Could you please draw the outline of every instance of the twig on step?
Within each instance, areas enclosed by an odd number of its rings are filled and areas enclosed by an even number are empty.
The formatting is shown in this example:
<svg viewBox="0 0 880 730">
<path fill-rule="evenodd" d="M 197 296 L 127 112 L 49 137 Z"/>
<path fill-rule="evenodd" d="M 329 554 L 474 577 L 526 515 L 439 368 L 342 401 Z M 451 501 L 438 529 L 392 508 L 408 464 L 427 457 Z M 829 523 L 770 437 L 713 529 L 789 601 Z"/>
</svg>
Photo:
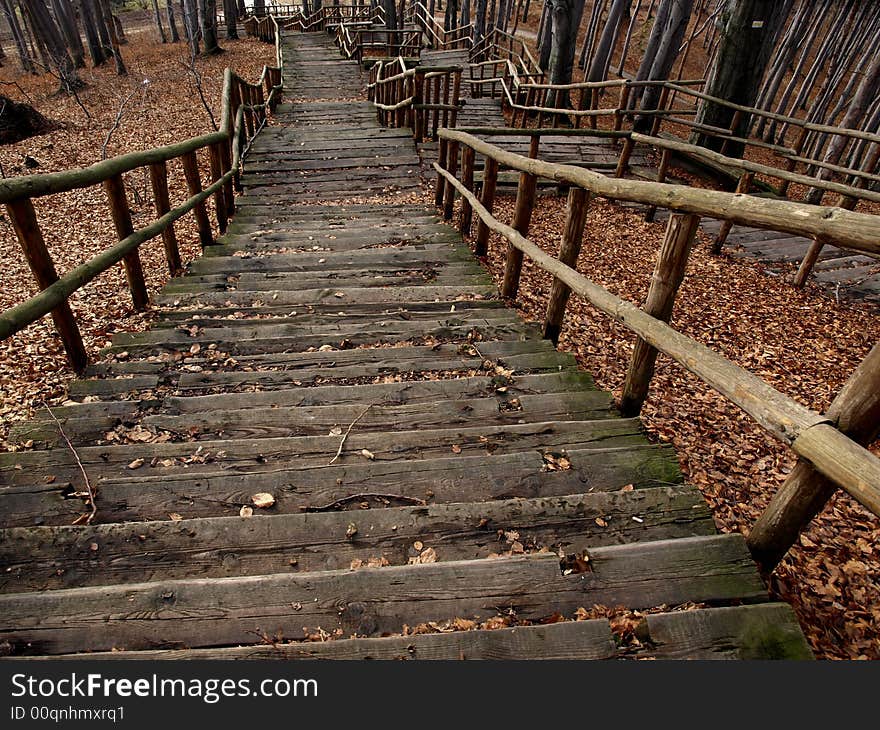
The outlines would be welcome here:
<svg viewBox="0 0 880 730">
<path fill-rule="evenodd" d="M 427 504 L 425 500 L 418 498 L 403 495 L 380 493 L 358 493 L 341 498 L 325 505 L 314 507 L 305 506 L 300 509 L 304 512 L 321 512 L 330 511 L 342 506 L 348 502 L 370 498 L 392 501 L 401 501 L 408 502 L 414 505 L 423 506 Z"/>
<path fill-rule="evenodd" d="M 59 431 L 67 446 L 73 455 L 78 466 L 82 474 L 87 492 L 88 502 L 90 509 L 89 514 L 85 516 L 85 524 L 90 524 L 96 515 L 97 509 L 95 498 L 95 494 L 84 466 L 77 452 L 63 428 L 61 423 L 46 402 L 42 402 L 50 416 L 58 427 Z M 82 518 L 79 518 L 75 524 L 80 522 Z"/>
<path fill-rule="evenodd" d="M 332 465 L 337 461 L 341 454 L 347 439 L 355 424 L 362 419 L 373 406 L 372 402 L 353 420 L 342 437 L 337 451 L 335 455 L 328 465 Z"/>
</svg>

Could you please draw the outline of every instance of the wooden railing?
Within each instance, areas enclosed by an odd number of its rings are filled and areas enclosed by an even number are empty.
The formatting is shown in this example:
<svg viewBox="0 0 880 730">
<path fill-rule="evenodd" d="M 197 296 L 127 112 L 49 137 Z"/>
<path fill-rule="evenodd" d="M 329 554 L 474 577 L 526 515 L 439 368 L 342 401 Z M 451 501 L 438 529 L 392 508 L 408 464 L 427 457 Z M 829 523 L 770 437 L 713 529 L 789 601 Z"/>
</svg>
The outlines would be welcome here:
<svg viewBox="0 0 880 730">
<path fill-rule="evenodd" d="M 191 211 L 195 215 L 201 243 L 206 246 L 215 242 L 205 202 L 213 197 L 218 228 L 223 232 L 235 208 L 234 194 L 240 163 L 250 143 L 266 123 L 267 115 L 280 101 L 282 86 L 280 34 L 275 30 L 277 67 L 264 66 L 259 82 L 252 85 L 227 68 L 224 75 L 221 122 L 217 131 L 154 149 L 126 154 L 99 162 L 87 168 L 0 180 L 0 202 L 4 203 L 25 256 L 41 291 L 37 295 L 0 313 L 0 340 L 5 339 L 51 313 L 71 366 L 79 373 L 87 366 L 88 356 L 77 324 L 67 301 L 72 294 L 122 260 L 135 310 L 144 310 L 149 303 L 138 247 L 157 236 L 162 236 L 168 267 L 173 276 L 181 272 L 182 265 L 173 223 Z M 59 277 L 43 237 L 32 199 L 96 185 L 103 185 L 119 242 Z M 141 229 L 134 230 L 122 174 L 148 167 L 157 219 Z M 172 209 L 169 202 L 167 162 L 180 160 L 190 196 L 182 205 Z M 196 154 L 206 149 L 210 158 L 211 184 L 202 189 Z"/>
<path fill-rule="evenodd" d="M 367 90 L 369 99 L 375 103 L 380 123 L 392 127 L 410 127 L 415 140 L 436 139 L 439 127 L 455 127 L 461 106 L 460 91 L 462 66 L 437 66 L 408 68 L 405 58 L 400 57 L 390 61 L 379 61 L 371 67 Z"/>
<path fill-rule="evenodd" d="M 880 460 L 863 446 L 876 438 L 880 421 L 880 342 L 876 345 L 839 394 L 826 415 L 811 411 L 714 351 L 668 325 L 701 215 L 798 235 L 815 236 L 855 250 L 880 253 L 880 218 L 848 211 L 667 184 L 612 178 L 578 167 L 548 163 L 537 159 L 541 130 L 519 130 L 533 137 L 529 158 L 506 151 L 461 130 L 440 129 L 440 162 L 433 165 L 438 174 L 435 199 L 447 220 L 452 218 L 456 193 L 462 198 L 460 225 L 463 235 L 469 235 L 474 213 L 479 222 L 475 237 L 475 254 L 485 256 L 491 231 L 508 241 L 502 296 L 515 299 L 525 256 L 554 277 L 544 324 L 544 336 L 557 340 L 569 296 L 573 292 L 630 329 L 638 337 L 618 407 L 625 416 L 639 413 L 649 390 L 657 352 L 663 352 L 753 417 L 762 427 L 801 457 L 798 467 L 751 530 L 747 544 L 765 569 L 771 569 L 838 486 L 875 514 L 880 516 Z M 654 270 L 644 309 L 613 295 L 575 270 L 591 195 L 667 208 L 672 213 Z M 538 177 L 552 179 L 571 188 L 558 260 L 527 239 Z M 521 172 L 512 225 L 503 224 L 492 213 L 499 165 Z M 479 199 L 474 192 L 475 155 L 485 156 L 483 182 Z M 461 158 L 461 181 L 457 178 Z"/>
<path fill-rule="evenodd" d="M 436 19 L 422 2 L 415 2 L 408 5 L 408 16 L 411 21 L 422 28 L 428 43 L 431 48 L 442 50 L 461 49 L 469 49 L 472 44 L 473 23 L 447 30 Z"/>
</svg>

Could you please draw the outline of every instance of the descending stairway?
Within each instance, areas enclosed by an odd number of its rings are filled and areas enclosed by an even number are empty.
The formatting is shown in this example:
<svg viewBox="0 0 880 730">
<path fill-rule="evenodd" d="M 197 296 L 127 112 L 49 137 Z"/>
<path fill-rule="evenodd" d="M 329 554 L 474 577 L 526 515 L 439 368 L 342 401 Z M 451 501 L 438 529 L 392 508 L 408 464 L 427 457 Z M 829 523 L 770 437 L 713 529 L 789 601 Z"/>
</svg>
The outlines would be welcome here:
<svg viewBox="0 0 880 730">
<path fill-rule="evenodd" d="M 419 189 L 417 152 L 404 133 L 380 129 L 368 104 L 353 99 L 364 82 L 356 65 L 341 61 L 324 35 L 296 35 L 284 39 L 286 104 L 250 150 L 234 221 L 225 236 L 161 293 L 155 325 L 146 333 L 117 335 L 104 360 L 70 386 L 71 404 L 53 410 L 76 449 L 77 458 L 48 416 L 16 427 L 18 439 L 30 447 L 0 456 L 0 645 L 11 655 L 96 653 L 116 658 L 287 657 L 467 658 L 806 657 L 811 655 L 790 609 L 769 598 L 739 535 L 718 535 L 699 491 L 683 483 L 672 450 L 648 442 L 637 419 L 622 419 L 586 374 L 499 301 L 493 285 L 457 234 L 426 207 L 401 198 Z M 648 611 L 635 635 L 615 641 L 608 619 L 594 605 Z M 98 494 L 94 524 L 74 524 L 85 510 L 83 469 Z M 345 202 L 353 196 L 380 196 L 383 202 Z"/>
</svg>

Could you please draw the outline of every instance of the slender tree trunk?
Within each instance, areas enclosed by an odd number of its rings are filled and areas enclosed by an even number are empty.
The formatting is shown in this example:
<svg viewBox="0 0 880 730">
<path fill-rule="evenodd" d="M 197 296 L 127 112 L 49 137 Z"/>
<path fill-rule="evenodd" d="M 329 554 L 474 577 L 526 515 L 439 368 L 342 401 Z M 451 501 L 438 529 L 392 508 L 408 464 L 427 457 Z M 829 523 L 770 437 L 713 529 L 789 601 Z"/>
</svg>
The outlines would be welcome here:
<svg viewBox="0 0 880 730">
<path fill-rule="evenodd" d="M 471 0 L 463 0 L 461 9 L 461 13 L 459 21 L 459 27 L 464 27 L 470 24 L 471 20 Z"/>
<path fill-rule="evenodd" d="M 583 14 L 585 0 L 551 0 L 552 8 L 552 44 L 549 67 L 549 83 L 557 85 L 571 83 L 574 63 L 578 28 Z M 569 108 L 571 105 L 569 91 L 549 92 L 547 105 L 557 108 Z"/>
<path fill-rule="evenodd" d="M 167 0 L 166 5 L 166 14 L 172 43 L 176 43 L 180 41 L 180 36 L 176 24 L 173 0 Z"/>
<path fill-rule="evenodd" d="M 674 0 L 661 0 L 643 56 L 634 80 L 641 81 L 646 80 L 650 73 L 658 48 L 659 48 L 671 9 L 671 6 Z M 634 106 L 634 101 L 639 97 L 637 92 L 631 102 L 631 106 Z"/>
<path fill-rule="evenodd" d="M 735 0 L 723 15 L 723 32 L 705 93 L 745 106 L 754 106 L 756 99 L 770 56 L 791 8 L 791 0 L 772 2 L 768 0 Z M 714 127 L 731 128 L 734 112 L 730 107 L 704 101 L 699 107 L 697 121 Z M 694 138 L 698 144 L 717 151 L 723 142 L 716 137 L 697 133 Z M 751 125 L 750 115 L 742 114 L 734 133 L 738 136 L 746 136 Z M 730 144 L 727 153 L 732 156 L 742 156 L 742 145 Z"/>
<path fill-rule="evenodd" d="M 19 62 L 22 70 L 27 73 L 35 73 L 35 67 L 27 48 L 26 41 L 14 9 L 11 4 L 11 0 L 0 0 L 0 5 L 10 28 L 19 58 Z"/>
<path fill-rule="evenodd" d="M 110 39 L 109 32 L 103 14 L 103 9 L 101 4 L 101 0 L 82 0 L 83 4 L 88 6 L 103 52 L 105 60 L 112 57 L 112 46 Z"/>
<path fill-rule="evenodd" d="M 880 91 L 880 54 L 875 54 L 872 59 L 840 125 L 842 128 L 858 129 L 869 107 Z M 835 135 L 832 140 L 823 159 L 826 164 L 837 164 L 850 141 L 851 143 L 851 138 L 843 135 Z M 807 203 L 818 203 L 823 195 L 823 190 L 816 188 L 812 188 L 805 199 Z M 823 167 L 818 174 L 818 179 L 825 180 L 832 178 L 832 173 Z"/>
<path fill-rule="evenodd" d="M 627 54 L 629 49 L 635 24 L 638 18 L 638 14 L 643 0 L 637 0 L 635 9 L 631 15 L 622 47 L 619 64 L 617 70 L 617 75 L 622 76 L 624 72 Z"/>
<path fill-rule="evenodd" d="M 100 8 L 103 19 L 106 25 L 107 33 L 109 37 L 112 54 L 114 60 L 116 71 L 118 75 L 127 75 L 127 70 L 123 61 L 120 49 L 120 42 L 116 25 L 111 12 L 109 0 L 96 0 L 97 7 Z"/>
<path fill-rule="evenodd" d="M 625 13 L 629 9 L 631 0 L 613 0 L 602 34 L 586 75 L 586 80 L 592 82 L 605 80 L 605 74 L 615 43 L 620 25 Z"/>
<path fill-rule="evenodd" d="M 199 22 L 202 38 L 204 42 L 204 54 L 213 55 L 221 53 L 222 49 L 219 47 L 217 35 L 216 12 L 216 0 L 197 0 Z"/>
<path fill-rule="evenodd" d="M 155 20 L 159 34 L 161 42 L 164 44 L 168 42 L 162 23 L 161 16 L 158 3 L 158 0 L 152 0 L 153 4 Z"/>
<path fill-rule="evenodd" d="M 381 0 L 385 13 L 385 27 L 389 30 L 396 30 L 398 27 L 398 22 L 395 1 L 393 0 Z"/>
<path fill-rule="evenodd" d="M 485 35 L 487 4 L 487 0 L 475 0 L 475 13 L 473 33 L 473 44 L 475 45 L 481 41 Z"/>
<path fill-rule="evenodd" d="M 86 43 L 93 66 L 99 66 L 106 62 L 107 58 L 105 50 L 101 43 L 94 17 L 92 10 L 89 4 L 86 0 L 77 0 L 77 7 L 80 20 L 86 40 Z"/>
<path fill-rule="evenodd" d="M 75 68 L 85 68 L 85 51 L 70 4 L 70 0 L 52 0 L 52 7 L 56 21 L 64 39 Z"/>
<path fill-rule="evenodd" d="M 198 19 L 198 13 L 195 4 L 196 0 L 182 0 L 184 7 L 184 22 L 191 50 L 191 56 L 197 56 L 200 52 L 200 37 Z"/>
<path fill-rule="evenodd" d="M 78 78 L 74 64 L 68 52 L 62 32 L 53 20 L 43 0 L 20 0 L 21 5 L 26 12 L 37 41 L 43 45 L 50 60 L 50 66 L 57 73 L 62 91 L 69 93 L 83 83 Z"/>
<path fill-rule="evenodd" d="M 549 68 L 553 45 L 553 19 L 552 0 L 544 0 L 543 10 L 542 14 L 543 22 L 541 27 L 543 31 L 540 35 L 539 46 L 539 64 L 542 70 L 546 73 Z"/>
<path fill-rule="evenodd" d="M 667 26 L 657 50 L 653 63 L 648 75 L 648 80 L 656 81 L 668 79 L 675 62 L 691 16 L 694 0 L 674 0 L 668 19 Z M 657 108 L 661 94 L 661 89 L 656 86 L 648 86 L 642 94 L 641 110 L 652 110 Z M 636 118 L 635 127 L 643 132 L 649 130 L 653 122 L 653 118 L 649 117 Z"/>
<path fill-rule="evenodd" d="M 226 39 L 235 40 L 239 38 L 237 30 L 238 10 L 235 0 L 224 0 L 224 17 L 226 29 Z"/>
<path fill-rule="evenodd" d="M 266 7 L 265 0 L 254 0 L 253 9 L 253 14 L 256 16 L 264 16 L 266 13 Z"/>
</svg>

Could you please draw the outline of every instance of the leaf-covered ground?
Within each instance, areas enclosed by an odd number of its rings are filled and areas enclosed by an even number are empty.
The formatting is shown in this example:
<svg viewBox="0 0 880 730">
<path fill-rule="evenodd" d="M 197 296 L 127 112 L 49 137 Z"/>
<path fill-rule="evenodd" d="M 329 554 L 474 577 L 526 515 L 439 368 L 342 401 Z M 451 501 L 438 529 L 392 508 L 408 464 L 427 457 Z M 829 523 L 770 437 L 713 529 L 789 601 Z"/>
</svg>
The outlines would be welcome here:
<svg viewBox="0 0 880 730">
<path fill-rule="evenodd" d="M 724 355 L 810 408 L 824 412 L 842 384 L 880 336 L 880 318 L 871 306 L 837 304 L 813 286 L 799 292 L 758 264 L 709 254 L 707 239 L 694 248 L 671 325 Z M 674 446 L 687 479 L 701 489 L 721 530 L 746 533 L 795 463 L 791 452 L 766 433 L 745 414 L 662 354 L 642 418 L 651 436 Z M 812 524 L 772 577 L 772 591 L 793 605 L 818 657 L 880 659 L 880 558 L 874 550 L 880 538 L 879 520 L 845 495 L 839 495 Z M 644 302 L 664 226 L 645 222 L 638 213 L 603 200 L 593 200 L 577 269 L 617 295 L 639 305 Z M 559 348 L 573 352 L 582 366 L 594 375 L 598 386 L 620 394 L 635 336 L 580 298 L 570 300 Z M 529 235 L 551 254 L 557 254 L 564 221 L 565 199 L 540 196 Z M 526 260 L 517 306 L 528 319 L 542 320 L 552 278 Z M 488 263 L 498 283 L 502 279 L 506 246 L 493 235 Z M 505 197 L 496 203 L 496 216 L 508 222 L 513 218 L 513 198 Z"/>
<path fill-rule="evenodd" d="M 264 64 L 274 63 L 274 46 L 249 39 L 221 42 L 226 52 L 214 57 L 197 58 L 194 65 L 184 43 L 162 45 L 156 41 L 155 27 L 131 28 L 123 53 L 129 74 L 119 78 L 111 65 L 80 72 L 86 87 L 74 97 L 56 93 L 57 81 L 49 75 L 36 77 L 19 75 L 13 61 L 0 69 L 0 90 L 17 101 L 26 101 L 47 117 L 64 123 L 64 128 L 0 148 L 0 164 L 5 177 L 83 167 L 115 155 L 171 143 L 213 130 L 211 120 L 200 98 L 192 68 L 200 75 L 203 93 L 215 119 L 219 122 L 223 71 L 228 65 L 248 80 L 257 80 Z M 65 386 L 72 376 L 49 317 L 0 343 L 0 447 L 5 446 L 10 421 L 28 416 L 45 401 L 51 405 L 64 400 Z M 38 218 L 59 275 L 107 248 L 117 240 L 101 186 L 35 200 Z M 150 316 L 134 313 L 120 263 L 72 296 L 71 305 L 92 358 L 116 331 L 144 329 Z M 0 312 L 34 295 L 37 290 L 5 211 L 0 216 Z M 125 176 L 135 229 L 155 219 L 148 170 L 142 168 Z M 141 246 L 140 253 L 150 293 L 156 292 L 169 276 L 160 238 Z M 175 225 L 184 264 L 198 254 L 199 244 L 193 216 L 187 216 Z M 169 163 L 169 182 L 172 208 L 188 198 L 180 164 Z M 204 184 L 209 179 L 207 152 L 198 154 Z"/>
</svg>

